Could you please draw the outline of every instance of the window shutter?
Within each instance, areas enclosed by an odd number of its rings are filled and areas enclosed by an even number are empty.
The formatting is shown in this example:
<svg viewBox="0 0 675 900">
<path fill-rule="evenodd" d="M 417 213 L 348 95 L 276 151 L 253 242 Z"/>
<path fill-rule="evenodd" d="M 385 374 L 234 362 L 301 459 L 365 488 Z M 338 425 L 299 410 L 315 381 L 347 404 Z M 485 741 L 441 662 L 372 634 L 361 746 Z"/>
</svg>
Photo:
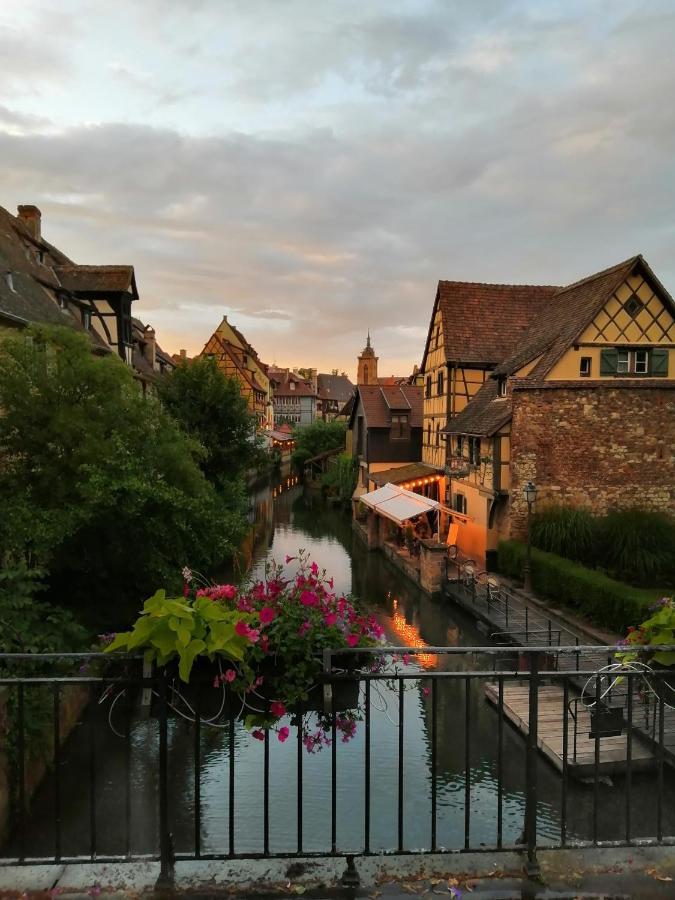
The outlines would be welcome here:
<svg viewBox="0 0 675 900">
<path fill-rule="evenodd" d="M 614 349 L 603 349 L 601 352 L 600 367 L 600 375 L 612 375 L 617 374 L 618 360 L 618 350 Z"/>
<path fill-rule="evenodd" d="M 664 377 L 668 375 L 668 349 L 653 349 L 651 352 L 651 374 L 654 376 L 660 376 Z"/>
</svg>

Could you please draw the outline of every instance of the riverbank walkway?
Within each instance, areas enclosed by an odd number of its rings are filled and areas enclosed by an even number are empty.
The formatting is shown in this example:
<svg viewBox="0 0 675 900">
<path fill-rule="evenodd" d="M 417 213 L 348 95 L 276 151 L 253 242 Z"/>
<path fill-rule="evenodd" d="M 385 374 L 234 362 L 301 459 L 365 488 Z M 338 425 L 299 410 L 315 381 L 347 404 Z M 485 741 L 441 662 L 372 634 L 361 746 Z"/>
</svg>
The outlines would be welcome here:
<svg viewBox="0 0 675 900">
<path fill-rule="evenodd" d="M 664 704 L 662 723 L 659 711 L 659 700 L 649 691 L 645 692 L 643 680 L 638 676 L 630 677 L 631 697 L 628 696 L 629 680 L 624 680 L 609 689 L 614 679 L 609 673 L 599 678 L 571 674 L 567 715 L 564 708 L 563 687 L 557 686 L 545 694 L 547 707 L 541 711 L 538 721 L 538 735 L 541 752 L 558 768 L 562 769 L 564 751 L 569 752 L 569 773 L 584 777 L 588 750 L 591 754 L 591 772 L 595 763 L 595 738 L 592 734 L 590 709 L 596 698 L 596 680 L 602 700 L 601 709 L 611 708 L 603 727 L 609 733 L 613 716 L 616 731 L 623 730 L 623 736 L 604 734 L 600 740 L 599 771 L 616 771 L 626 767 L 628 759 L 636 769 L 654 763 L 662 742 L 665 763 L 675 767 L 675 710 Z M 612 665 L 616 660 L 605 651 L 557 654 L 555 649 L 615 643 L 617 636 L 599 634 L 592 628 L 571 622 L 564 614 L 552 611 L 540 600 L 488 573 L 480 572 L 471 561 L 450 561 L 443 593 L 484 625 L 491 639 L 511 647 L 551 647 L 551 655 L 541 661 L 541 667 L 574 673 L 581 670 L 594 672 Z M 528 689 L 514 685 L 503 697 L 504 714 L 522 733 L 527 734 L 529 724 L 527 704 L 518 692 Z M 485 694 L 490 702 L 497 703 L 495 686 L 487 685 Z M 563 746 L 564 721 L 568 727 L 567 746 Z M 575 745 L 579 766 L 573 763 Z"/>
</svg>

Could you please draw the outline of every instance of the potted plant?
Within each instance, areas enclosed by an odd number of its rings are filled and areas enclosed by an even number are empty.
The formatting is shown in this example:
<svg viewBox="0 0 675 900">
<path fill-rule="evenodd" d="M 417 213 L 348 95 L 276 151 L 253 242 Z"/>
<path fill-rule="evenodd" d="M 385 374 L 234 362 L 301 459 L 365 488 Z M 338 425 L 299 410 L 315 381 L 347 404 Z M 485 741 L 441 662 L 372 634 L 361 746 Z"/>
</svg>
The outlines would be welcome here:
<svg viewBox="0 0 675 900">
<path fill-rule="evenodd" d="M 169 597 L 161 590 L 147 600 L 131 631 L 117 634 L 105 651 L 143 651 L 145 661 L 164 669 L 170 680 L 170 701 L 175 711 L 189 718 L 197 706 L 207 709 L 208 722 L 217 714 L 230 713 L 234 704 L 248 728 L 264 736 L 264 730 L 275 730 L 282 741 L 288 737 L 288 728 L 279 724 L 286 713 L 293 714 L 304 733 L 304 724 L 297 711 L 324 710 L 323 690 L 323 649 L 369 648 L 381 642 L 382 629 L 373 616 L 364 614 L 352 599 L 334 590 L 334 581 L 302 552 L 296 557 L 286 557 L 286 564 L 297 562 L 297 569 L 290 578 L 279 564 L 268 564 L 263 579 L 243 585 L 198 585 L 191 572 L 184 570 L 185 583 L 182 597 Z M 358 714 L 358 679 L 345 683 L 346 695 L 339 696 L 336 687 L 335 708 L 345 712 L 341 719 L 343 727 L 351 734 Z M 342 660 L 334 658 L 334 666 L 346 668 L 355 661 L 350 653 Z"/>
<path fill-rule="evenodd" d="M 645 673 L 650 686 L 656 694 L 670 704 L 675 704 L 675 651 L 651 649 L 660 646 L 675 645 L 675 597 L 664 597 L 651 607 L 651 616 L 638 626 L 629 628 L 626 638 L 618 642 L 616 656 L 624 664 L 637 663 Z M 649 670 L 659 673 L 650 678 Z"/>
</svg>

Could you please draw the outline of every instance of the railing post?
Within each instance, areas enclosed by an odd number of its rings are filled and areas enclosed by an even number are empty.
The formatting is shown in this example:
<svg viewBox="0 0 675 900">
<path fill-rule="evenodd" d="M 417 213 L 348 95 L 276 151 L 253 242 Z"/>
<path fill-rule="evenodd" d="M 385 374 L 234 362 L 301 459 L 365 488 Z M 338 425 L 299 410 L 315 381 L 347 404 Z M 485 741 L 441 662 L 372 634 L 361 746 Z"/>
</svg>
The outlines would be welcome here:
<svg viewBox="0 0 675 900">
<path fill-rule="evenodd" d="M 159 671 L 159 807 L 160 868 L 160 873 L 155 886 L 158 891 L 174 889 L 174 860 L 173 837 L 169 830 L 168 813 L 168 760 L 167 715 L 168 700 L 167 691 L 167 680 L 164 668 Z"/>
<path fill-rule="evenodd" d="M 539 694 L 538 653 L 530 653 L 529 680 L 529 708 L 528 731 L 526 751 L 526 795 L 524 836 L 527 849 L 526 871 L 529 878 L 537 878 L 540 874 L 540 867 L 536 857 L 537 841 L 538 757 L 538 708 Z"/>
</svg>

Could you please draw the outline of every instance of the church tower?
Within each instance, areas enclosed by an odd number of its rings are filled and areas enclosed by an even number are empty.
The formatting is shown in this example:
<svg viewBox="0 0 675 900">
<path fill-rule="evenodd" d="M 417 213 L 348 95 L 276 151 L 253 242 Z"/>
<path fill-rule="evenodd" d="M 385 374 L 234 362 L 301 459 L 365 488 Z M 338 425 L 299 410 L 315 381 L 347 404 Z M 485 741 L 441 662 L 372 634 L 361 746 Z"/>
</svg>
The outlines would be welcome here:
<svg viewBox="0 0 675 900">
<path fill-rule="evenodd" d="M 378 360 L 371 345 L 369 331 L 366 346 L 358 358 L 357 385 L 378 384 L 377 368 Z"/>
</svg>

